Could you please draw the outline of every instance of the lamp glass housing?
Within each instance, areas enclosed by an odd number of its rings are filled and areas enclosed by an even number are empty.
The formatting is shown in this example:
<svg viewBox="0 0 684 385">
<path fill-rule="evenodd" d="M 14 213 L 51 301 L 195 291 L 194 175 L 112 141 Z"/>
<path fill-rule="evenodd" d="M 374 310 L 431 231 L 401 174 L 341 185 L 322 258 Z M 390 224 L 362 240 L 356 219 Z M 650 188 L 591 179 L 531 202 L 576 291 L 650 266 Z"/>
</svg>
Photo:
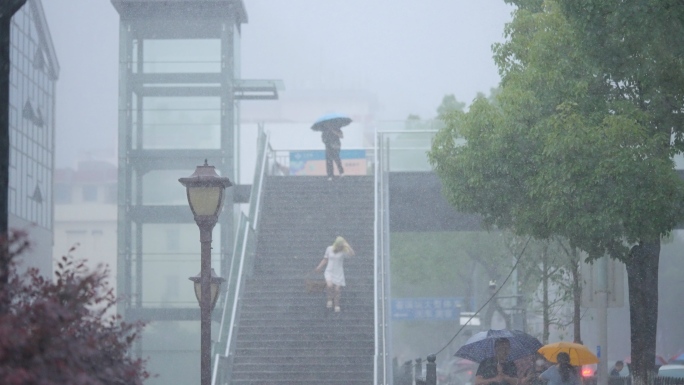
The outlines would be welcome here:
<svg viewBox="0 0 684 385">
<path fill-rule="evenodd" d="M 225 279 L 216 275 L 215 271 L 212 267 L 211 271 L 210 282 L 210 308 L 212 312 L 215 307 L 217 301 L 220 288 Z M 201 274 L 196 274 L 198 275 L 189 278 L 189 280 L 193 281 L 195 294 L 199 305 L 201 306 L 202 302 L 201 289 Z"/>
<path fill-rule="evenodd" d="M 214 309 L 218 298 L 219 288 L 220 284 L 212 280 L 210 287 L 210 305 L 212 310 Z M 194 281 L 194 287 L 195 293 L 199 304 L 201 304 L 201 285 L 199 281 Z"/>
<path fill-rule="evenodd" d="M 206 216 L 217 215 L 221 207 L 222 200 L 223 186 L 217 185 L 206 185 L 204 186 L 188 186 L 187 191 L 189 205 L 190 205 L 195 216 Z"/>
</svg>

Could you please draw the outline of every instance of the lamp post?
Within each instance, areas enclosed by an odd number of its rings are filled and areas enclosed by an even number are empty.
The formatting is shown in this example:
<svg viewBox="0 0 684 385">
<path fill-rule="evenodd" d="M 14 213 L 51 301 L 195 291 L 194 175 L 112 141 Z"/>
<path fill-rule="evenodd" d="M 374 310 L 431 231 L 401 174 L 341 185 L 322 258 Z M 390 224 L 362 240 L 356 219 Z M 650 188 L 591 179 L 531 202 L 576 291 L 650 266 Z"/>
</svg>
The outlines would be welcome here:
<svg viewBox="0 0 684 385">
<path fill-rule="evenodd" d="M 201 253 L 201 267 L 199 279 L 199 292 L 198 299 L 200 306 L 201 350 L 201 385 L 209 385 L 211 381 L 211 322 L 210 318 L 213 307 L 211 284 L 212 279 L 211 256 L 212 231 L 218 220 L 218 216 L 222 207 L 225 188 L 232 186 L 229 178 L 219 176 L 216 172 L 214 166 L 208 166 L 206 158 L 204 165 L 198 166 L 191 176 L 179 179 L 180 183 L 186 187 L 188 202 L 200 231 Z M 216 284 L 216 295 L 218 292 L 219 280 Z"/>
</svg>

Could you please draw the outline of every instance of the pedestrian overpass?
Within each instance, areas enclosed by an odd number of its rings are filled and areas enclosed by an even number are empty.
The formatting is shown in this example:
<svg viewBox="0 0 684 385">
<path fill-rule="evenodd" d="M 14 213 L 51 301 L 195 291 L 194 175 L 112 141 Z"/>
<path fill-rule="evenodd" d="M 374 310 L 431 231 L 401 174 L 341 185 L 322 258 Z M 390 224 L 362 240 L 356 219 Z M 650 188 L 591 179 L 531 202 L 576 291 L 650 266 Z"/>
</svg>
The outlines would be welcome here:
<svg viewBox="0 0 684 385">
<path fill-rule="evenodd" d="M 301 166 L 296 151 L 272 149 L 268 134 L 262 130 L 259 134 L 256 169 L 250 191 L 235 192 L 248 198 L 249 210 L 240 215 L 234 250 L 224 295 L 213 316 L 221 318 L 213 349 L 213 384 L 391 384 L 393 376 L 390 321 L 389 234 L 393 231 L 460 231 L 481 229 L 477 217 L 458 213 L 442 198 L 440 181 L 430 169 L 425 153 L 436 130 L 381 132 L 376 134 L 376 148 L 355 150 L 365 172 L 329 181 L 323 176 L 296 175 Z M 303 284 L 320 259 L 323 251 L 336 235 L 346 236 L 358 254 L 345 264 L 349 285 L 344 289 L 341 315 L 325 311 L 323 292 L 308 292 Z"/>
</svg>

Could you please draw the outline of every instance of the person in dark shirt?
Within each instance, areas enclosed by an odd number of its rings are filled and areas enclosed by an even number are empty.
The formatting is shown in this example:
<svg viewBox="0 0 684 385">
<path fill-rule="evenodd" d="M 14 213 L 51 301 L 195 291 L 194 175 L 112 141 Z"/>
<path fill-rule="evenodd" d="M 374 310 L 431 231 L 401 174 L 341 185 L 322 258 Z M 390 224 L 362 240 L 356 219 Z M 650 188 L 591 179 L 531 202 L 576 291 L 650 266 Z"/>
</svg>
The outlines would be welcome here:
<svg viewBox="0 0 684 385">
<path fill-rule="evenodd" d="M 499 338 L 495 340 L 494 350 L 495 348 L 495 356 L 486 359 L 481 362 L 478 368 L 475 379 L 475 385 L 518 385 L 517 368 L 514 362 L 508 361 L 508 357 L 510 350 L 510 341 L 506 338 Z"/>
<path fill-rule="evenodd" d="M 336 164 L 340 177 L 345 173 L 340 159 L 341 138 L 343 138 L 343 133 L 340 128 L 334 129 L 329 128 L 322 131 L 322 140 L 325 145 L 326 165 L 326 169 L 329 181 L 333 179 L 334 173 L 333 162 Z"/>
<path fill-rule="evenodd" d="M 615 365 L 614 366 L 610 372 L 610 377 L 620 377 L 620 373 L 624 367 L 624 362 L 622 361 L 616 361 Z"/>
<path fill-rule="evenodd" d="M 624 367 L 624 362 L 622 361 L 617 361 L 614 366 L 611 370 L 609 374 L 608 385 L 624 385 L 625 383 L 626 378 L 622 378 L 620 374 Z"/>
</svg>

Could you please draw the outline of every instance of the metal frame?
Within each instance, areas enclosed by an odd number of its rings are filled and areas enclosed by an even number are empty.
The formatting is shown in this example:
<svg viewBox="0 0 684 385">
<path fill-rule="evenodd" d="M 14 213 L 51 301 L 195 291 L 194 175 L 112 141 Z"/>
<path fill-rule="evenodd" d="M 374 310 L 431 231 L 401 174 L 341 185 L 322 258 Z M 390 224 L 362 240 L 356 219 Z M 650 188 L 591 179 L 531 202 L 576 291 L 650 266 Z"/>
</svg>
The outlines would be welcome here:
<svg viewBox="0 0 684 385">
<path fill-rule="evenodd" d="M 238 29 L 234 26 L 247 19 L 235 14 L 217 14 L 194 24 L 200 29 L 183 29 L 192 23 L 186 15 L 181 19 L 174 16 L 173 11 L 162 2 L 148 1 L 145 7 L 157 10 L 152 14 L 131 14 L 126 0 L 116 0 L 112 2 L 120 13 L 119 121 L 118 254 L 118 290 L 123 299 L 119 304 L 119 312 L 128 323 L 142 318 L 148 321 L 200 321 L 198 306 L 150 308 L 143 303 L 143 280 L 155 278 L 143 275 L 143 226 L 149 224 L 190 224 L 195 222 L 186 202 L 178 205 L 148 206 L 143 204 L 144 176 L 150 172 L 164 170 L 192 170 L 206 158 L 219 170 L 220 174 L 234 180 L 237 161 L 235 156 L 236 104 L 234 81 L 234 42 Z M 152 149 L 143 147 L 143 99 L 148 96 L 201 96 L 205 95 L 220 96 L 220 143 L 216 149 Z M 210 74 L 200 73 L 143 73 L 145 39 L 185 39 L 198 37 L 220 39 L 220 72 Z M 227 203 L 218 219 L 220 226 L 220 241 L 215 241 L 214 246 L 221 258 L 219 276 L 228 275 L 234 240 L 234 196 L 233 189 L 226 189 L 224 198 Z M 136 345 L 137 355 L 143 356 L 142 343 Z M 217 320 L 217 311 L 212 314 L 212 319 Z M 242 4 L 240 0 L 227 1 Z M 202 250 L 207 246 L 202 241 Z"/>
</svg>

